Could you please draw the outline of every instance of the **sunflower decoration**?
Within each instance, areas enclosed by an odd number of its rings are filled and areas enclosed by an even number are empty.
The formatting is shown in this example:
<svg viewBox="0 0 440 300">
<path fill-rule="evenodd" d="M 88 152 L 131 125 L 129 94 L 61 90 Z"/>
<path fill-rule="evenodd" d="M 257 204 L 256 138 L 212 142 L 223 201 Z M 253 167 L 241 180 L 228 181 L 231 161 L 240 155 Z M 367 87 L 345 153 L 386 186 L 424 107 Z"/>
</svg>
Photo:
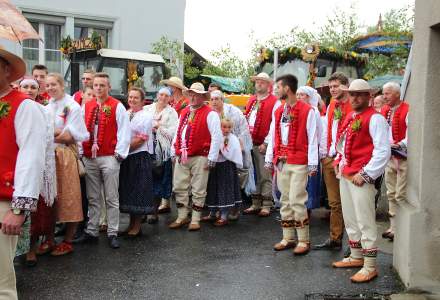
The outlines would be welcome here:
<svg viewBox="0 0 440 300">
<path fill-rule="evenodd" d="M 128 89 L 129 89 L 134 86 L 142 88 L 143 86 L 143 78 L 138 75 L 137 70 L 137 63 L 133 61 L 129 61 L 127 67 L 127 75 Z"/>
</svg>

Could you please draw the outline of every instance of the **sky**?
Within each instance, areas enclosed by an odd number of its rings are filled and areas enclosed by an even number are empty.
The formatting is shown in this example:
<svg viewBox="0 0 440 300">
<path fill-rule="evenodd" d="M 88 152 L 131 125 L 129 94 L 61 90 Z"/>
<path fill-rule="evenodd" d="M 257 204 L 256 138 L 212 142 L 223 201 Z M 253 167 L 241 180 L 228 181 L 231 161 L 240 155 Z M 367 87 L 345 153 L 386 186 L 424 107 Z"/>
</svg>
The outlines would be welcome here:
<svg viewBox="0 0 440 300">
<path fill-rule="evenodd" d="M 249 36 L 253 32 L 255 38 L 262 40 L 269 38 L 275 33 L 286 33 L 295 26 L 314 32 L 325 22 L 327 16 L 333 13 L 334 9 L 341 8 L 346 9 L 353 3 L 356 8 L 361 23 L 369 26 L 377 24 L 380 14 L 394 8 L 398 8 L 414 4 L 414 0 L 364 0 L 360 1 L 338 0 L 307 0 L 301 1 L 293 0 L 186 0 L 185 23 L 185 42 L 207 59 L 209 60 L 211 51 L 216 50 L 227 45 L 242 58 L 248 58 L 251 54 L 252 47 Z"/>
</svg>

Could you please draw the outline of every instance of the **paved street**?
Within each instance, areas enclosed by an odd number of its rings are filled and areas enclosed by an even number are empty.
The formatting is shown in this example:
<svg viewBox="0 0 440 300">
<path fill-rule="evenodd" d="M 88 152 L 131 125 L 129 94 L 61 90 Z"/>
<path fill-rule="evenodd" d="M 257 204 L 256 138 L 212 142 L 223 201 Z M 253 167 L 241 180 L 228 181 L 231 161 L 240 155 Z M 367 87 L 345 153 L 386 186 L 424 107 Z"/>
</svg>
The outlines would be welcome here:
<svg viewBox="0 0 440 300">
<path fill-rule="evenodd" d="M 378 257 L 380 277 L 368 284 L 356 285 L 350 283 L 349 278 L 356 270 L 336 270 L 331 268 L 331 261 L 341 258 L 342 252 L 313 251 L 305 257 L 294 257 L 290 251 L 275 253 L 271 246 L 281 238 L 281 230 L 275 216 L 265 219 L 250 216 L 243 216 L 239 222 L 224 228 L 216 228 L 206 224 L 200 232 L 191 233 L 185 230 L 171 231 L 165 225 L 172 220 L 170 215 L 161 217 L 160 224 L 154 225 L 143 224 L 143 236 L 135 240 L 121 239 L 122 247 L 118 250 L 110 250 L 103 235 L 98 245 L 86 245 L 76 246 L 74 254 L 61 258 L 41 257 L 36 268 L 17 267 L 18 288 L 20 299 L 46 299 L 258 299 L 305 299 L 305 294 L 316 293 L 341 294 L 351 294 L 370 293 L 389 294 L 403 290 L 392 267 L 392 254 L 381 252 Z M 318 211 L 312 218 L 311 236 L 313 242 L 324 240 L 327 234 L 327 222 L 320 219 Z M 392 249 L 389 242 L 383 241 L 380 248 L 388 252 Z"/>
</svg>

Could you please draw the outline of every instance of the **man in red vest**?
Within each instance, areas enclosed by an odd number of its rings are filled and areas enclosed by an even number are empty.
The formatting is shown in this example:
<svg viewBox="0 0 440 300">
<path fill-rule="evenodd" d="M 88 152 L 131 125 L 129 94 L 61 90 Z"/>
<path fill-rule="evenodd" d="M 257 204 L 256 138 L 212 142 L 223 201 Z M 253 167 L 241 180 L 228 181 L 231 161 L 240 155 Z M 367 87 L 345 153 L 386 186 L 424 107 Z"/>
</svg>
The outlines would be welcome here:
<svg viewBox="0 0 440 300">
<path fill-rule="evenodd" d="M 74 93 L 72 97 L 73 97 L 76 102 L 81 106 L 82 106 L 83 96 L 84 90 L 85 92 L 86 87 L 92 87 L 93 89 L 93 80 L 95 73 L 96 72 L 92 69 L 88 69 L 83 72 L 83 75 L 81 79 L 82 83 L 82 89 Z"/>
<path fill-rule="evenodd" d="M 175 166 L 173 180 L 173 189 L 175 194 L 178 211 L 178 216 L 176 220 L 168 226 L 172 229 L 180 228 L 189 223 L 188 231 L 195 231 L 200 229 L 200 223 L 201 215 L 205 202 L 208 179 L 209 173 L 209 169 L 214 167 L 218 157 L 223 138 L 220 125 L 220 119 L 217 113 L 210 108 L 205 102 L 209 100 L 209 94 L 201 83 L 195 82 L 190 89 L 184 93 L 190 100 L 190 106 L 182 110 L 176 135 L 175 135 L 172 148 L 172 154 L 175 158 Z M 188 218 L 189 206 L 189 200 L 188 189 L 190 186 L 192 197 L 192 217 L 191 222 Z"/>
<path fill-rule="evenodd" d="M 348 78 L 340 72 L 336 72 L 329 77 L 328 82 L 332 99 L 329 105 L 326 116 L 326 122 L 324 130 L 326 134 L 322 134 L 320 145 L 320 154 L 324 179 L 326 186 L 328 196 L 328 200 L 330 208 L 330 236 L 326 241 L 312 248 L 318 250 L 322 249 L 327 250 L 338 250 L 342 248 L 342 243 L 344 224 L 342 213 L 341 200 L 339 185 L 339 181 L 336 176 L 333 166 L 334 157 L 336 156 L 336 141 L 337 133 L 341 126 L 352 109 L 346 92 L 343 91 L 342 88 L 348 86 Z"/>
<path fill-rule="evenodd" d="M 250 98 L 246 107 L 245 115 L 248 121 L 253 143 L 252 155 L 256 172 L 256 190 L 252 197 L 252 204 L 248 209 L 244 210 L 243 214 L 257 214 L 262 217 L 266 217 L 270 215 L 271 209 L 273 204 L 272 189 L 272 173 L 264 167 L 265 163 L 265 155 L 268 144 L 271 138 L 269 132 L 274 113 L 281 104 L 271 92 L 272 86 L 272 81 L 268 74 L 261 73 L 256 76 L 251 77 L 251 80 L 255 82 L 255 88 L 256 94 Z"/>
<path fill-rule="evenodd" d="M 38 108 L 38 104 L 30 99 L 24 94 L 10 88 L 10 83 L 16 81 L 25 74 L 26 68 L 24 61 L 11 53 L 0 48 L 0 178 L 0 299 L 17 299 L 16 284 L 13 260 L 14 260 L 18 238 L 22 230 L 22 226 L 31 211 L 36 210 L 45 161 L 46 133 L 46 121 L 42 110 Z"/>
<path fill-rule="evenodd" d="M 311 105 L 296 99 L 296 92 L 299 80 L 294 76 L 289 74 L 277 78 L 277 91 L 280 99 L 285 100 L 285 104 L 280 106 L 276 111 L 271 129 L 271 139 L 268 146 L 265 160 L 267 169 L 276 168 L 278 173 L 277 181 L 281 192 L 281 222 L 283 233 L 283 239 L 274 246 L 274 250 L 279 251 L 295 247 L 294 254 L 299 255 L 307 254 L 310 250 L 309 225 L 306 203 L 308 199 L 307 186 L 308 176 L 315 176 L 318 169 L 318 152 L 317 121 L 316 115 Z M 295 240 L 295 230 L 298 237 L 298 245 Z"/>
<path fill-rule="evenodd" d="M 181 79 L 177 77 L 170 77 L 169 79 L 163 80 L 159 84 L 164 84 L 170 88 L 172 92 L 172 100 L 170 104 L 176 111 L 177 112 L 179 117 L 180 117 L 182 110 L 186 108 L 190 104 L 190 100 L 186 97 L 183 95 L 183 91 L 187 90 L 187 89 L 184 85 Z"/>
<path fill-rule="evenodd" d="M 32 76 L 39 84 L 39 94 L 35 100 L 41 104 L 45 105 L 47 104 L 50 97 L 46 90 L 46 78 L 48 74 L 48 70 L 46 66 L 44 65 L 38 64 L 33 66 L 32 71 Z"/>
<path fill-rule="evenodd" d="M 122 103 L 109 95 L 110 83 L 108 74 L 104 73 L 96 73 L 93 80 L 93 88 L 96 98 L 88 102 L 85 106 L 85 116 L 86 126 L 90 134 L 90 140 L 83 143 L 84 164 L 86 169 L 86 182 L 87 196 L 89 203 L 89 219 L 87 227 L 84 234 L 78 241 L 96 241 L 99 234 L 99 222 L 101 211 L 101 188 L 103 184 L 104 189 L 108 228 L 107 229 L 108 240 L 110 247 L 114 249 L 119 248 L 119 244 L 117 237 L 119 226 L 119 176 L 120 162 L 127 157 L 129 150 L 131 139 L 131 134 L 128 114 Z"/>
<path fill-rule="evenodd" d="M 381 112 L 386 119 L 390 127 L 390 133 L 391 151 L 392 155 L 385 171 L 385 182 L 387 190 L 387 195 L 389 203 L 390 228 L 383 233 L 382 237 L 394 240 L 395 224 L 395 218 L 397 211 L 398 204 L 407 199 L 406 195 L 407 175 L 407 132 L 409 104 L 400 100 L 400 84 L 393 82 L 389 82 L 383 86 L 383 96 L 387 104 L 382 108 Z"/>
<path fill-rule="evenodd" d="M 375 179 L 382 175 L 389 160 L 390 156 L 389 128 L 384 117 L 369 105 L 372 90 L 366 80 L 356 79 L 351 84 L 348 90 L 353 111 L 349 114 L 339 130 L 336 146 L 338 153 L 334 163 L 336 175 L 340 177 L 340 186 L 342 207 L 346 230 L 349 240 L 351 255 L 343 260 L 333 263 L 334 268 L 363 268 L 351 278 L 352 282 L 358 283 L 367 282 L 378 276 L 376 264 L 377 250 L 377 233 L 375 203 L 376 190 L 374 185 Z"/>
</svg>

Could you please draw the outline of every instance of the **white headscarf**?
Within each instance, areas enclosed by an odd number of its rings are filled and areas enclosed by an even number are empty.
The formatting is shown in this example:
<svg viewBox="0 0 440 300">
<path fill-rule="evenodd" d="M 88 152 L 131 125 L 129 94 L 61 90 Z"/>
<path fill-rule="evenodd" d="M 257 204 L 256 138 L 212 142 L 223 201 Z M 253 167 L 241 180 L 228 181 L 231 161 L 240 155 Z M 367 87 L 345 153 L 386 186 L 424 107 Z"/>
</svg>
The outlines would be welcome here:
<svg viewBox="0 0 440 300">
<path fill-rule="evenodd" d="M 213 90 L 215 91 L 212 91 L 210 95 L 211 95 L 211 98 L 216 97 L 220 98 L 220 99 L 224 100 L 224 96 L 222 92 L 218 90 Z"/>
<path fill-rule="evenodd" d="M 309 96 L 310 100 L 309 101 L 310 105 L 314 107 L 318 107 L 320 96 L 317 91 L 317 90 L 311 87 L 307 86 L 302 86 L 297 89 L 297 92 L 300 92 L 305 94 Z"/>
</svg>

